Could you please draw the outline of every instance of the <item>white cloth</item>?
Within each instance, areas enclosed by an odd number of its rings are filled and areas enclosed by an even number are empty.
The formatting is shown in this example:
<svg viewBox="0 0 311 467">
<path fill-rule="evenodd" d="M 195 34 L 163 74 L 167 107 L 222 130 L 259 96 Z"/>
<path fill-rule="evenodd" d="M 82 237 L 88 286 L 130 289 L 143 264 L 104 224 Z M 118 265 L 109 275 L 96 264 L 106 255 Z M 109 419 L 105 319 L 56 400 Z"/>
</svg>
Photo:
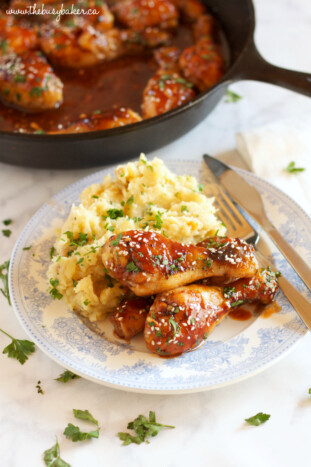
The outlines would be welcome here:
<svg viewBox="0 0 311 467">
<path fill-rule="evenodd" d="M 275 122 L 241 133 L 236 134 L 237 149 L 249 167 L 254 173 L 277 186 L 291 197 L 309 214 L 311 213 L 311 185 L 310 181 L 311 173 L 311 117 L 302 117 L 299 121 L 290 119 Z M 305 171 L 297 173 L 287 173 L 284 169 L 293 161 L 296 167 L 306 168 Z"/>
</svg>

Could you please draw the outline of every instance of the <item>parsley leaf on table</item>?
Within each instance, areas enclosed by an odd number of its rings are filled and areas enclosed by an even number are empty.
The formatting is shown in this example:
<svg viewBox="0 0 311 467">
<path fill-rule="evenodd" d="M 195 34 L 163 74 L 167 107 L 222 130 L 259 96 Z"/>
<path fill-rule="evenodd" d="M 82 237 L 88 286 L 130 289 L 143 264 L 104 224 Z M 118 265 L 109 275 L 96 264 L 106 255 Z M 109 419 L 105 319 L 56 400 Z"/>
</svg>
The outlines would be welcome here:
<svg viewBox="0 0 311 467">
<path fill-rule="evenodd" d="M 124 446 L 131 444 L 131 443 L 140 444 L 143 442 L 149 443 L 148 438 L 156 436 L 164 427 L 171 428 L 176 428 L 173 426 L 160 424 L 156 422 L 155 412 L 151 411 L 149 413 L 149 421 L 144 415 L 140 415 L 132 422 L 128 423 L 127 428 L 133 430 L 136 434 L 136 436 L 130 434 L 125 432 L 119 432 L 118 435 L 119 439 L 122 441 Z"/>
<path fill-rule="evenodd" d="M 258 413 L 254 416 L 244 420 L 249 424 L 254 426 L 258 426 L 264 423 L 269 420 L 270 416 L 270 415 L 259 412 L 261 413 Z"/>
<path fill-rule="evenodd" d="M 78 419 L 90 421 L 92 423 L 98 426 L 99 425 L 98 422 L 91 414 L 88 410 L 85 410 L 73 409 L 74 416 Z"/>
<path fill-rule="evenodd" d="M 65 370 L 57 379 L 56 377 L 56 381 L 59 381 L 65 383 L 69 381 L 70 380 L 80 378 L 80 376 L 75 374 L 68 370 Z"/>
<path fill-rule="evenodd" d="M 233 103 L 237 102 L 242 99 L 242 96 L 228 89 L 227 88 L 226 94 L 226 98 L 225 102 L 228 103 Z"/>
<path fill-rule="evenodd" d="M 67 463 L 60 458 L 60 451 L 59 444 L 57 439 L 56 437 L 56 442 L 54 446 L 47 450 L 43 452 L 45 465 L 48 467 L 70 467 L 70 464 Z"/>
<path fill-rule="evenodd" d="M 10 229 L 3 229 L 2 232 L 3 236 L 7 237 L 11 237 L 10 236 L 12 232 Z"/>
<path fill-rule="evenodd" d="M 0 265 L 0 279 L 2 282 L 3 288 L 0 288 L 0 290 L 4 296 L 8 301 L 9 305 L 11 305 L 10 297 L 9 293 L 8 278 L 8 274 L 9 270 L 10 260 L 9 260 Z"/>
<path fill-rule="evenodd" d="M 81 441 L 92 438 L 98 438 L 99 436 L 99 428 L 96 430 L 88 432 L 81 432 L 79 427 L 69 423 L 65 429 L 64 431 L 64 435 L 69 439 L 70 439 L 74 442 Z"/>
<path fill-rule="evenodd" d="M 32 354 L 35 350 L 35 344 L 32 342 L 28 340 L 19 340 L 14 338 L 10 335 L 1 329 L 0 330 L 1 332 L 11 338 L 12 340 L 11 344 L 4 348 L 3 353 L 2 351 L 3 354 L 7 353 L 8 357 L 17 359 L 21 364 L 24 364 L 28 358 L 27 354 L 28 355 Z"/>
<path fill-rule="evenodd" d="M 1 222 L 6 226 L 10 225 L 12 223 L 12 219 L 6 219 Z"/>
<path fill-rule="evenodd" d="M 295 166 L 295 162 L 293 161 L 288 164 L 288 166 L 283 170 L 286 171 L 287 173 L 294 174 L 298 174 L 296 173 L 302 172 L 306 170 L 305 168 L 300 168 Z"/>
</svg>

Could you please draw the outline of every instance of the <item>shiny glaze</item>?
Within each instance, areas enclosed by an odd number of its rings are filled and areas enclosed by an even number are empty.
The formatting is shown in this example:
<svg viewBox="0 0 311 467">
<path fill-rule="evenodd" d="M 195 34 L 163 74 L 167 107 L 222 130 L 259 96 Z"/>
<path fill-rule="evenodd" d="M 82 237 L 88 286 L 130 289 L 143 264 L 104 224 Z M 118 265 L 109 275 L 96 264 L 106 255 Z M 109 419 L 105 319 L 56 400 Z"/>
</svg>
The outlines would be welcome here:
<svg viewBox="0 0 311 467">
<path fill-rule="evenodd" d="M 264 318 L 268 318 L 274 314 L 275 313 L 277 313 L 281 311 L 281 308 L 279 304 L 275 301 L 273 301 L 273 302 L 264 308 L 264 309 L 261 314 L 261 317 Z"/>
<path fill-rule="evenodd" d="M 122 2 L 118 2 L 112 9 L 113 13 L 115 14 L 118 21 L 124 26 L 138 31 L 143 30 L 147 27 L 151 27 L 158 26 L 163 29 L 177 27 L 179 15 L 175 6 L 171 1 L 163 0 L 123 0 Z"/>
<path fill-rule="evenodd" d="M 162 114 L 179 106 L 182 105 L 195 97 L 196 93 L 191 83 L 183 78 L 179 72 L 171 70 L 164 69 L 162 70 L 158 70 L 154 76 L 149 80 L 143 94 L 142 113 L 143 118 L 150 118 Z"/>
<path fill-rule="evenodd" d="M 225 276 L 238 278 L 243 277 L 249 277 L 255 274 L 258 266 L 253 247 L 242 240 L 238 239 L 214 237 L 206 241 L 206 246 L 187 245 L 171 240 L 156 232 L 139 230 L 132 230 L 121 234 L 112 236 L 103 247 L 102 260 L 109 274 L 124 286 L 128 287 L 138 296 L 145 296 L 163 292 L 210 276 Z"/>
<path fill-rule="evenodd" d="M 229 286 L 221 287 L 194 284 L 175 289 L 157 296 L 147 316 L 144 334 L 146 345 L 149 350 L 160 355 L 176 355 L 195 348 L 201 344 L 220 321 L 230 313 L 236 314 L 238 307 L 246 303 L 260 302 L 265 304 L 271 303 L 278 289 L 276 277 L 273 272 L 265 270 L 259 270 L 254 277 L 241 279 Z"/>
<path fill-rule="evenodd" d="M 87 0 L 88 5 L 99 10 L 98 15 L 81 17 L 64 17 L 61 22 L 62 28 L 66 27 L 66 32 L 51 23 L 52 18 L 48 16 L 37 16 L 34 21 L 23 20 L 19 17 L 4 19 L 0 18 L 0 41 L 3 33 L 7 41 L 10 34 L 18 54 L 20 46 L 27 49 L 43 48 L 53 64 L 54 72 L 63 84 L 65 101 L 58 109 L 59 101 L 53 110 L 41 112 L 41 108 L 25 108 L 17 110 L 11 107 L 12 103 L 5 101 L 5 105 L 0 104 L 0 130 L 7 131 L 34 132 L 62 132 L 64 127 L 68 129 L 73 122 L 73 128 L 81 128 L 81 131 L 92 131 L 98 128 L 90 126 L 80 126 L 81 119 L 90 118 L 95 110 L 105 112 L 114 107 L 123 107 L 140 113 L 142 94 L 148 80 L 154 75 L 157 65 L 152 56 L 151 47 L 158 47 L 169 42 L 182 50 L 194 44 L 195 36 L 195 24 L 192 22 L 207 11 L 200 2 L 195 0 L 187 2 L 177 1 L 169 2 L 164 0 L 150 1 L 131 1 L 122 3 L 148 5 L 150 16 L 146 24 L 157 25 L 139 32 L 142 40 L 138 40 L 137 31 L 122 30 L 121 35 L 115 28 L 125 28 L 118 20 L 114 23 L 113 16 L 105 4 L 100 4 L 95 0 Z M 177 87 L 177 97 L 165 108 L 169 110 L 175 106 L 183 104 L 189 98 L 179 97 L 180 87 Z M 22 8 L 33 3 L 26 0 L 16 0 L 11 2 L 12 6 Z M 180 9 L 181 23 L 173 29 L 176 13 L 173 3 Z M 107 2 L 109 7 L 121 8 L 121 4 L 112 0 Z M 228 57 L 228 48 L 223 40 L 222 53 Z M 135 20 L 141 22 L 149 17 L 139 14 Z M 57 32 L 56 37 L 49 37 L 48 29 Z M 63 66 L 71 66 L 79 68 L 74 70 L 63 68 Z M 157 26 L 171 29 L 156 31 Z M 23 33 L 18 32 L 18 28 L 25 28 Z M 40 38 L 39 42 L 37 33 L 40 28 Z M 108 60 L 114 60 L 109 63 L 101 63 Z M 54 7 L 60 2 L 52 2 Z M 36 109 L 36 114 L 28 114 Z M 38 1 L 36 5 L 47 2 Z M 194 89 L 189 94 L 194 95 Z"/>
<path fill-rule="evenodd" d="M 252 312 L 246 309 L 239 307 L 235 309 L 230 310 L 229 317 L 232 319 L 239 321 L 246 321 L 250 319 L 253 315 Z"/>
<path fill-rule="evenodd" d="M 115 333 L 120 337 L 128 340 L 144 330 L 146 318 L 153 300 L 149 297 L 135 297 L 122 300 L 117 308 L 109 318 L 114 327 Z"/>
<path fill-rule="evenodd" d="M 198 41 L 195 45 L 185 49 L 182 53 L 179 60 L 179 66 L 183 73 L 184 77 L 192 83 L 202 92 L 208 89 L 219 81 L 225 72 L 225 62 L 219 46 L 213 42 L 213 40 L 209 37 L 204 37 Z"/>
<path fill-rule="evenodd" d="M 82 118 L 73 123 L 69 124 L 65 127 L 61 129 L 54 131 L 49 132 L 51 133 L 63 134 L 70 133 L 80 133 L 84 131 L 91 131 L 107 129 L 118 127 L 141 121 L 141 117 L 135 112 L 130 109 L 125 108 L 121 107 L 117 107 L 103 112 L 99 111 L 88 117 Z"/>
<path fill-rule="evenodd" d="M 0 55 L 0 96 L 2 101 L 21 109 L 26 109 L 34 112 L 40 110 L 44 110 L 59 107 L 63 100 L 63 87 L 62 83 L 56 75 L 44 56 L 39 51 L 28 51 L 19 55 L 13 54 Z"/>
</svg>

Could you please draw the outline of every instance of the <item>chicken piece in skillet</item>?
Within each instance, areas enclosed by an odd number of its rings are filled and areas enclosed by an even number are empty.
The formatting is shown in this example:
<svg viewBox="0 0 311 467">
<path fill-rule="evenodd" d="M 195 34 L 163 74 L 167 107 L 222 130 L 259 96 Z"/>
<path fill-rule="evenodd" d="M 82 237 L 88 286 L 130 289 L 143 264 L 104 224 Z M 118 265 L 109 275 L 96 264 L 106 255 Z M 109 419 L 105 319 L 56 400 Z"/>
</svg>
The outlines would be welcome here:
<svg viewBox="0 0 311 467">
<path fill-rule="evenodd" d="M 178 62 L 180 55 L 181 52 L 179 48 L 174 46 L 165 46 L 167 47 L 162 47 L 157 49 L 154 53 L 154 57 L 161 70 L 174 70 L 178 71 L 179 67 L 178 66 Z"/>
<path fill-rule="evenodd" d="M 212 39 L 215 43 L 219 43 L 219 28 L 215 19 L 212 15 L 205 14 L 198 17 L 197 21 L 194 22 L 192 27 L 193 29 L 193 34 L 196 41 L 198 41 L 203 38 Z"/>
<path fill-rule="evenodd" d="M 276 274 L 271 271 L 261 269 L 254 277 L 241 279 L 226 287 L 220 287 L 195 284 L 178 288 L 157 296 L 147 316 L 144 333 L 146 345 L 149 350 L 160 355 L 169 356 L 177 355 L 195 348 L 205 340 L 217 324 L 226 317 L 231 310 L 245 303 L 258 302 L 265 304 L 271 303 L 278 289 Z"/>
<path fill-rule="evenodd" d="M 206 13 L 206 8 L 203 3 L 199 0 L 171 0 L 180 12 L 183 20 L 188 22 L 192 22 L 196 21 L 199 17 L 200 16 Z"/>
<path fill-rule="evenodd" d="M 178 11 L 172 2 L 167 0 L 125 0 L 118 3 L 111 9 L 120 23 L 127 27 L 138 31 L 143 30 L 147 27 L 158 27 L 162 29 L 166 29 L 175 28 L 178 24 Z"/>
<path fill-rule="evenodd" d="M 9 53 L 13 53 L 20 54 L 29 50 L 33 50 L 38 48 L 38 32 L 35 27 L 31 27 L 22 21 L 18 21 L 11 16 L 2 14 L 0 14 L 0 55 L 4 55 Z"/>
<path fill-rule="evenodd" d="M 84 10 L 89 9 L 96 10 L 98 14 L 86 15 L 80 15 L 85 21 L 93 26 L 97 30 L 103 32 L 113 28 L 114 24 L 114 17 L 106 3 L 101 1 L 95 0 L 88 0 L 86 6 L 84 6 Z M 83 0 L 83 1 L 85 5 L 85 1 Z"/>
<path fill-rule="evenodd" d="M 43 51 L 54 64 L 64 67 L 79 68 L 93 66 L 99 63 L 115 59 L 119 54 L 119 50 L 121 46 L 120 35 L 115 29 L 110 30 L 105 33 L 100 33 L 90 26 L 80 28 L 79 26 L 75 27 L 68 27 L 64 24 L 60 25 L 50 24 L 42 26 L 40 44 Z"/>
<path fill-rule="evenodd" d="M 149 80 L 143 93 L 142 114 L 144 118 L 150 118 L 162 114 L 182 105 L 195 97 L 196 93 L 193 88 L 192 83 L 183 78 L 181 74 L 176 71 L 163 69 L 165 70 L 158 70 L 154 76 Z"/>
<path fill-rule="evenodd" d="M 185 78 L 192 83 L 202 92 L 210 88 L 214 85 L 221 79 L 225 72 L 225 62 L 219 47 L 209 38 L 204 38 L 200 40 L 193 46 L 186 48 L 182 53 L 179 60 L 179 65 Z"/>
<path fill-rule="evenodd" d="M 157 47 L 169 44 L 171 40 L 171 36 L 169 32 L 160 29 L 155 27 L 149 27 L 142 31 L 135 31 L 131 29 L 120 30 L 120 35 L 122 43 L 123 48 L 122 55 L 132 55 L 136 53 L 141 53 L 145 49 Z"/>
<path fill-rule="evenodd" d="M 110 317 L 110 321 L 112 322 L 116 334 L 120 337 L 128 340 L 130 339 L 144 330 L 146 318 L 153 301 L 152 297 L 137 297 L 133 298 L 123 299 L 119 305 Z"/>
<path fill-rule="evenodd" d="M 71 123 L 67 126 L 53 131 L 49 131 L 48 134 L 62 134 L 79 133 L 102 130 L 114 128 L 127 125 L 138 122 L 142 120 L 140 116 L 135 112 L 128 108 L 118 107 L 105 111 L 101 112 L 97 112 L 93 114 L 89 117 L 83 118 Z"/>
<path fill-rule="evenodd" d="M 30 51 L 20 55 L 10 54 L 0 56 L 0 92 L 1 98 L 5 104 L 11 105 L 21 110 L 28 112 L 38 112 L 59 107 L 63 101 L 63 85 L 61 81 L 55 74 L 44 56 L 38 51 Z"/>
<path fill-rule="evenodd" d="M 103 263 L 109 275 L 131 290 L 136 296 L 146 296 L 159 293 L 212 276 L 228 276 L 238 278 L 254 276 L 258 266 L 253 247 L 249 245 L 241 239 L 223 238 L 214 237 L 212 245 L 205 247 L 200 247 L 180 243 L 169 239 L 158 233 L 150 231 L 132 230 L 111 237 L 103 247 L 102 257 Z"/>
<path fill-rule="evenodd" d="M 87 67 L 114 60 L 122 56 L 141 52 L 147 47 L 153 47 L 167 43 L 170 37 L 167 33 L 154 28 L 148 28 L 140 33 L 132 30 L 121 30 L 113 28 L 103 33 L 95 29 L 91 26 L 66 26 L 65 23 L 61 25 L 50 24 L 42 26 L 40 44 L 43 51 L 54 64 L 64 67 L 75 68 Z"/>
</svg>

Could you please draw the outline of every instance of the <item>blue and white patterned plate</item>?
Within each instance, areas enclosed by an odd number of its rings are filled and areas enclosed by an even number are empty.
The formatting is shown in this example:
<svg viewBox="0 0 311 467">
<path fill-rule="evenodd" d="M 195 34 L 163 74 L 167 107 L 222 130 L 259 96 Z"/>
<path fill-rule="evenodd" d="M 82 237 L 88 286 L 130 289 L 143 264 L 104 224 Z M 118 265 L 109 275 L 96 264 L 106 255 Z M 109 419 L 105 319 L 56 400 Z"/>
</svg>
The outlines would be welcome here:
<svg viewBox="0 0 311 467">
<path fill-rule="evenodd" d="M 49 263 L 49 251 L 55 240 L 55 229 L 60 226 L 68 214 L 72 203 L 79 203 L 79 193 L 90 184 L 100 182 L 105 175 L 114 169 L 106 169 L 80 180 L 57 194 L 36 213 L 25 228 L 17 242 L 12 255 L 10 273 L 10 290 L 13 307 L 21 324 L 34 342 L 47 354 L 63 366 L 84 377 L 101 384 L 129 391 L 149 393 L 185 393 L 205 390 L 233 383 L 259 372 L 286 354 L 306 333 L 307 329 L 280 291 L 277 299 L 283 310 L 265 319 L 259 316 L 243 322 L 228 318 L 218 326 L 204 346 L 197 350 L 173 359 L 164 359 L 149 353 L 143 344 L 141 337 L 137 337 L 129 344 L 115 338 L 108 322 L 104 324 L 101 336 L 89 327 L 67 308 L 63 301 L 53 301 L 47 291 L 46 273 Z M 247 180 L 258 188 L 262 195 L 269 215 L 284 236 L 310 264 L 311 261 L 311 220 L 291 199 L 274 187 L 254 175 L 239 171 Z M 177 174 L 190 174 L 205 183 L 202 163 L 193 161 L 171 161 L 166 165 Z M 278 253 L 273 252 L 273 259 L 276 265 L 299 290 L 305 291 L 303 284 Z M 22 248 L 32 245 L 32 249 L 25 252 Z"/>
</svg>

